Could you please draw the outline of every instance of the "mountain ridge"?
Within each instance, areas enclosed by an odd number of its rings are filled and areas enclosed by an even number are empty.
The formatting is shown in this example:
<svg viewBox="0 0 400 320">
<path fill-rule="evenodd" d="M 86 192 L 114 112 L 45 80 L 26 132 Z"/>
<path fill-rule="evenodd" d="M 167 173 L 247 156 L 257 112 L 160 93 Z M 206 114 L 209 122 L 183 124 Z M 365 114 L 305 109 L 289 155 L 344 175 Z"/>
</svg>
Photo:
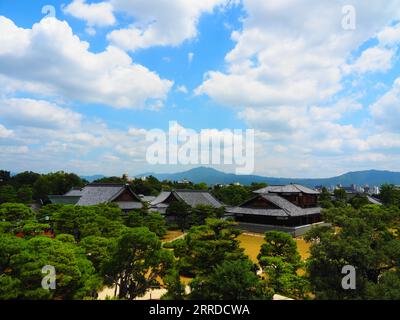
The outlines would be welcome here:
<svg viewBox="0 0 400 320">
<path fill-rule="evenodd" d="M 347 186 L 354 184 L 360 185 L 379 186 L 385 183 L 396 184 L 400 184 L 400 172 L 384 170 L 377 170 L 373 169 L 369 170 L 347 172 L 341 175 L 327 178 L 287 178 L 267 177 L 256 175 L 238 175 L 231 173 L 227 173 L 208 167 L 198 167 L 186 171 L 174 173 L 153 173 L 149 172 L 141 175 L 136 175 L 136 177 L 140 177 L 152 175 L 161 180 L 181 180 L 186 179 L 195 183 L 204 182 L 208 184 L 228 184 L 237 182 L 246 185 L 256 182 L 264 182 L 273 185 L 296 183 L 310 187 L 314 187 L 318 185 L 328 186 L 341 184 Z"/>
</svg>

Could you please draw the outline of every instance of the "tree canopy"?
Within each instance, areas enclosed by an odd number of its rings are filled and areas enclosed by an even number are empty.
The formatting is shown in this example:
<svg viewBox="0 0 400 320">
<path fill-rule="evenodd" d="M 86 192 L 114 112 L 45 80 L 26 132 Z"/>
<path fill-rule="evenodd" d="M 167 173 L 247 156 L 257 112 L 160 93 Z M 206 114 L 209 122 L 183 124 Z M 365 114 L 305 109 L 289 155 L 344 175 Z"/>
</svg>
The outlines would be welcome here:
<svg viewBox="0 0 400 320">
<path fill-rule="evenodd" d="M 307 236 L 307 241 L 312 241 L 311 254 L 307 266 L 309 278 L 317 299 L 374 299 L 378 293 L 388 289 L 389 296 L 396 296 L 400 299 L 400 292 L 398 286 L 400 247 L 399 230 L 400 210 L 395 207 L 384 207 L 376 205 L 368 205 L 357 209 L 350 207 L 329 209 L 324 212 L 324 220 L 330 222 L 332 226 L 319 227 L 311 231 Z M 341 284 L 343 279 L 342 268 L 347 265 L 353 266 L 356 271 L 356 290 L 344 290 Z M 398 279 L 392 282 L 387 279 Z M 385 298 L 385 294 L 380 298 Z"/>
</svg>

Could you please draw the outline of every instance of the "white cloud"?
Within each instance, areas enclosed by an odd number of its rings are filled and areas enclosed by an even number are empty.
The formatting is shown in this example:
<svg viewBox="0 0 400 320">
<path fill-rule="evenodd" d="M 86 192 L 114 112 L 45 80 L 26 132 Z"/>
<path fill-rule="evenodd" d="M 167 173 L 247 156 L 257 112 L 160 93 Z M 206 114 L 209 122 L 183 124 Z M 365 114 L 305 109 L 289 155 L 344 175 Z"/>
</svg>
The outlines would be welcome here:
<svg viewBox="0 0 400 320">
<path fill-rule="evenodd" d="M 192 39 L 197 36 L 197 25 L 201 15 L 208 12 L 212 12 L 216 6 L 227 4 L 229 0 L 176 0 L 172 1 L 166 0 L 137 0 L 133 1 L 125 0 L 111 0 L 114 10 L 122 12 L 134 18 L 135 22 L 130 27 L 112 31 L 107 38 L 114 44 L 126 50 L 132 50 L 148 48 L 154 46 L 177 46 L 186 40 Z"/>
<path fill-rule="evenodd" d="M 15 91 L 19 90 L 18 83 L 22 83 L 23 90 L 48 95 L 55 95 L 87 103 L 97 103 L 104 104 L 119 108 L 144 108 L 149 104 L 153 105 L 155 101 L 161 103 L 165 100 L 173 82 L 161 79 L 158 75 L 139 64 L 133 63 L 131 58 L 124 52 L 116 47 L 110 46 L 104 51 L 99 53 L 92 53 L 87 42 L 82 41 L 74 34 L 68 24 L 53 18 L 46 18 L 33 25 L 32 29 L 25 29 L 19 28 L 10 20 L 0 15 L 0 74 L 15 82 Z"/>
<path fill-rule="evenodd" d="M 188 93 L 188 89 L 185 87 L 187 86 L 181 85 L 177 87 L 177 91 L 181 93 L 186 94 Z"/>
<path fill-rule="evenodd" d="M 0 144 L 0 155 L 1 153 L 6 154 L 11 154 L 15 155 L 22 154 L 27 154 L 29 151 L 29 147 L 27 146 L 1 146 Z"/>
<path fill-rule="evenodd" d="M 380 32 L 379 32 L 377 37 L 379 41 L 380 44 L 387 46 L 392 46 L 400 42 L 400 23 L 395 24 L 397 25 L 387 27 Z"/>
<path fill-rule="evenodd" d="M 311 4 L 307 1 L 297 1 L 291 0 L 275 2 L 268 1 L 244 0 L 243 4 L 247 14 L 241 31 L 232 31 L 232 38 L 236 43 L 236 47 L 225 56 L 228 72 L 214 71 L 208 72 L 202 85 L 197 88 L 197 94 L 207 94 L 218 102 L 228 106 L 241 107 L 256 107 L 315 104 L 331 97 L 342 89 L 342 67 L 346 62 L 347 58 L 367 40 L 375 35 L 375 31 L 386 26 L 388 22 L 399 16 L 399 0 L 388 1 L 383 9 L 378 0 L 355 4 L 358 19 L 356 32 L 351 32 L 341 29 L 342 7 L 349 4 L 348 1 L 334 1 L 324 0 Z M 375 56 L 369 53 L 369 60 Z"/>
<path fill-rule="evenodd" d="M 87 4 L 85 0 L 75 0 L 72 2 L 63 9 L 64 13 L 86 21 L 89 27 L 98 26 L 98 27 L 111 26 L 117 22 L 113 13 L 113 9 L 111 4 L 107 2 L 93 3 Z"/>
<path fill-rule="evenodd" d="M 52 103 L 43 100 L 23 99 L 15 99 L 6 99 L 0 100 L 0 117 L 10 123 L 23 126 L 45 128 L 62 128 L 66 129 L 75 128 L 79 126 L 82 119 L 81 115 L 68 109 L 62 108 Z"/>
<path fill-rule="evenodd" d="M 380 1 L 354 2 L 357 15 L 356 31 L 349 31 L 342 28 L 342 7 L 352 2 L 322 0 L 312 4 L 304 0 L 267 1 L 243 0 L 243 5 L 246 15 L 241 29 L 232 32 L 231 38 L 237 44 L 225 57 L 227 71 L 213 70 L 206 73 L 202 84 L 195 89 L 195 94 L 205 94 L 220 104 L 237 109 L 238 116 L 251 128 L 259 129 L 259 157 L 266 166 L 258 164 L 258 169 L 271 173 L 298 176 L 297 171 L 320 177 L 320 172 L 336 172 L 351 166 L 351 154 L 370 154 L 364 157 L 365 163 L 382 160 L 375 150 L 377 146 L 367 139 L 377 130 L 373 124 L 355 123 L 347 118 L 351 113 L 360 111 L 364 108 L 359 101 L 364 93 L 354 95 L 345 80 L 350 73 L 359 75 L 368 71 L 386 71 L 392 68 L 395 60 L 398 26 L 387 28 L 390 22 L 400 18 L 400 0 L 387 1 L 383 8 Z M 359 52 L 365 41 L 379 37 L 380 44 L 374 47 L 363 49 L 353 65 L 347 65 L 354 52 Z M 280 147 L 285 146 L 288 159 L 273 155 L 284 150 Z M 296 163 L 305 163 L 305 167 L 299 167 Z M 392 122 L 399 118 L 392 115 Z"/>
<path fill-rule="evenodd" d="M 395 61 L 397 48 L 396 47 L 400 42 L 400 23 L 395 24 L 397 25 L 385 27 L 382 31 L 378 32 L 376 36 L 378 44 L 363 51 L 356 61 L 349 65 L 345 65 L 343 68 L 344 72 L 348 73 L 355 72 L 360 74 L 368 72 L 385 72 L 391 69 Z"/>
<path fill-rule="evenodd" d="M 390 49 L 383 48 L 377 47 L 372 47 L 362 52 L 361 56 L 357 59 L 355 63 L 349 66 L 345 66 L 345 71 L 349 73 L 352 72 L 362 73 L 371 72 L 385 72 L 392 68 L 393 60 L 395 55 L 395 51 Z"/>
<path fill-rule="evenodd" d="M 189 52 L 191 53 L 188 53 L 188 62 L 191 63 L 192 63 L 194 57 L 194 53 L 193 52 Z"/>
<path fill-rule="evenodd" d="M 0 125 L 0 138 L 8 138 L 13 136 L 13 132 L 12 130 L 8 130 L 6 127 L 1 124 Z"/>
<path fill-rule="evenodd" d="M 372 117 L 376 124 L 384 130 L 395 131 L 400 131 L 400 121 L 399 123 L 400 115 L 400 77 L 394 83 L 392 89 L 390 90 L 381 97 L 373 104 L 370 107 L 370 112 Z"/>
<path fill-rule="evenodd" d="M 310 115 L 314 120 L 318 121 L 325 120 L 325 121 L 330 120 L 338 120 L 342 118 L 344 114 L 361 110 L 364 107 L 357 100 L 358 97 L 346 97 L 341 99 L 334 104 L 323 107 L 313 106 L 309 109 Z"/>
</svg>

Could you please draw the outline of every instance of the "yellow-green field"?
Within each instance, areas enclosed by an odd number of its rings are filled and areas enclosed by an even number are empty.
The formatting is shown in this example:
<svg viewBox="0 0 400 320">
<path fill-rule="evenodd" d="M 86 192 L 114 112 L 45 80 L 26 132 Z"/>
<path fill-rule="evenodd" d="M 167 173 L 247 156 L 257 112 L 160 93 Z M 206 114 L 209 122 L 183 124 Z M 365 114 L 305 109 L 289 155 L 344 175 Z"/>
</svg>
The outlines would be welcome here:
<svg viewBox="0 0 400 320">
<path fill-rule="evenodd" d="M 257 256 L 259 254 L 261 246 L 264 242 L 264 235 L 260 234 L 250 234 L 244 233 L 246 234 L 242 234 L 237 238 L 240 242 L 240 246 L 244 249 L 245 252 L 250 258 L 254 263 L 258 263 Z M 296 238 L 295 240 L 297 244 L 298 250 L 302 258 L 302 260 L 306 260 L 309 256 L 309 252 L 310 244 L 306 242 L 300 238 Z M 181 281 L 187 286 L 192 279 L 193 278 L 189 278 L 181 276 Z M 170 236 L 172 238 L 180 236 L 182 234 L 175 233 L 171 233 Z M 304 270 L 298 270 L 299 274 L 304 274 Z"/>
<path fill-rule="evenodd" d="M 180 231 L 176 230 L 169 230 L 165 236 L 163 237 L 162 242 L 168 242 L 172 241 L 177 238 L 184 234 Z"/>
<path fill-rule="evenodd" d="M 264 236 L 261 234 L 250 234 L 244 233 L 246 234 L 241 234 L 238 238 L 242 247 L 253 262 L 258 263 L 257 256 L 259 254 L 261 246 L 264 242 Z M 309 256 L 309 250 L 310 244 L 306 242 L 300 238 L 295 239 L 297 244 L 298 250 L 303 260 L 306 260 Z"/>
</svg>

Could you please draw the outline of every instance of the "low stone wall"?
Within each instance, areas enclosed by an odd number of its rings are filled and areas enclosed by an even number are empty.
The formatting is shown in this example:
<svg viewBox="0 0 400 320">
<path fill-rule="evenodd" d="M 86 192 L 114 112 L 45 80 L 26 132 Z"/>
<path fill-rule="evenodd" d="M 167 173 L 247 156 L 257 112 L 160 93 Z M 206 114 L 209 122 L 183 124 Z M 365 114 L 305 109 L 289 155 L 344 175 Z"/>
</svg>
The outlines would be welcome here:
<svg viewBox="0 0 400 320">
<path fill-rule="evenodd" d="M 285 232 L 290 234 L 294 237 L 298 237 L 303 235 L 313 228 L 317 227 L 318 226 L 327 226 L 330 224 L 323 222 L 318 222 L 318 223 L 301 226 L 295 227 L 290 227 L 280 226 L 268 225 L 258 224 L 239 222 L 239 227 L 244 230 L 248 232 L 257 233 L 264 233 L 268 231 L 278 231 Z"/>
</svg>

